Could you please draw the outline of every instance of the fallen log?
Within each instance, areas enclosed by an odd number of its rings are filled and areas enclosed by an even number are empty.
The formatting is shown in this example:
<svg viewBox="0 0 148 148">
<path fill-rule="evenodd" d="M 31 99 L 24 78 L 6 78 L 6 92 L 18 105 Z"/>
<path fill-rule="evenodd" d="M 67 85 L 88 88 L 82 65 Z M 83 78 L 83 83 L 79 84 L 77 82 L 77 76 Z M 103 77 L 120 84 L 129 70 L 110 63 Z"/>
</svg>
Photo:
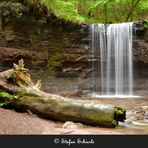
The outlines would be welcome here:
<svg viewBox="0 0 148 148">
<path fill-rule="evenodd" d="M 115 107 L 111 105 L 107 105 L 90 103 L 86 103 L 85 101 L 68 98 L 53 94 L 46 93 L 40 90 L 40 81 L 38 81 L 36 85 L 31 81 L 31 77 L 29 74 L 28 69 L 24 68 L 24 65 L 23 60 L 20 60 L 18 65 L 14 64 L 13 69 L 5 71 L 0 73 L 0 102 L 3 103 L 10 104 L 20 110 L 29 110 L 34 113 L 36 113 L 42 116 L 57 120 L 64 121 L 70 121 L 80 122 L 86 124 L 95 125 L 105 127 L 115 127 L 118 125 L 118 121 L 122 121 L 122 123 L 125 119 L 125 117 L 126 111 L 120 107 Z"/>
</svg>

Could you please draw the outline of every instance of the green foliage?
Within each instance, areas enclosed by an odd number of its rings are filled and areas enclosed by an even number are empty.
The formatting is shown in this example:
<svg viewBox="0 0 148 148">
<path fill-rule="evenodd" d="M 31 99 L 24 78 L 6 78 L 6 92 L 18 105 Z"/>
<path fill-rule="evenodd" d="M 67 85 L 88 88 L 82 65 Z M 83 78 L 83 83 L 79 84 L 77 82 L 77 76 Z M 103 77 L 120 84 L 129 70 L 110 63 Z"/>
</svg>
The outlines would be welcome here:
<svg viewBox="0 0 148 148">
<path fill-rule="evenodd" d="M 148 1 L 146 0 L 142 0 L 142 2 L 141 2 L 139 7 L 140 7 L 141 10 L 146 10 L 147 12 L 148 6 Z"/>
<path fill-rule="evenodd" d="M 66 21 L 70 21 L 74 23 L 80 23 L 87 22 L 94 23 L 92 22 L 101 23 L 109 23 L 113 22 L 114 23 L 118 22 L 131 21 L 143 20 L 147 19 L 148 9 L 148 0 L 11 0 L 7 1 L 3 0 L 0 3 L 0 17 L 4 16 L 13 15 L 19 17 L 17 18 L 21 18 L 23 12 L 31 12 L 30 15 L 34 15 L 36 19 L 43 16 L 47 15 L 47 8 L 48 6 L 49 14 L 53 14 L 59 18 L 64 20 Z"/>
<path fill-rule="evenodd" d="M 144 28 L 148 29 L 148 20 L 144 20 Z"/>
<path fill-rule="evenodd" d="M 148 0 L 41 0 L 43 4 L 44 4 L 49 7 L 50 10 L 58 17 L 67 21 L 71 21 L 75 23 L 90 22 L 108 23 L 113 22 L 113 23 L 118 22 L 131 21 L 135 21 L 143 19 L 143 20 L 146 19 L 148 12 Z"/>
<path fill-rule="evenodd" d="M 75 22 L 83 22 L 85 21 L 85 17 L 83 17 L 79 14 L 77 10 L 77 6 L 78 2 L 74 0 L 66 1 L 68 0 L 42 0 L 43 4 L 48 5 L 51 10 L 52 8 L 53 13 L 59 18 L 70 21 Z"/>
</svg>

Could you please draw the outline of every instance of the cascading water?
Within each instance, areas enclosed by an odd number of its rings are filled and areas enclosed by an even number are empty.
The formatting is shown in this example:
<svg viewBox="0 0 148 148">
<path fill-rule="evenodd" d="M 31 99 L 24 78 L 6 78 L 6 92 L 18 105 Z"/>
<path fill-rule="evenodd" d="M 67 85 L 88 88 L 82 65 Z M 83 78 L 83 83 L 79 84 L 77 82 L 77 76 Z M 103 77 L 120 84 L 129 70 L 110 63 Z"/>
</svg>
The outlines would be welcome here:
<svg viewBox="0 0 148 148">
<path fill-rule="evenodd" d="M 91 24 L 92 47 L 92 52 L 93 50 L 94 56 L 95 58 L 95 53 L 99 54 L 100 59 L 99 62 L 101 74 L 101 95 L 105 95 L 108 96 L 112 95 L 119 96 L 132 96 L 133 94 L 133 69 L 132 48 L 132 39 L 133 23 L 123 23 L 119 24 L 112 24 L 108 25 L 100 24 Z"/>
</svg>

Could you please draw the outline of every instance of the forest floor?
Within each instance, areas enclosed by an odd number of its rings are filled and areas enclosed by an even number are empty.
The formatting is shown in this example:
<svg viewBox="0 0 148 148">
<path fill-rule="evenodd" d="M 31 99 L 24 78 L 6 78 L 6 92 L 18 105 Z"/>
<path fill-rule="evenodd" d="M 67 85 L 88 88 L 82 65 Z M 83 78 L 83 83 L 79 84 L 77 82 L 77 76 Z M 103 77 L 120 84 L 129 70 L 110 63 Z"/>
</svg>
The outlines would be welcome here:
<svg viewBox="0 0 148 148">
<path fill-rule="evenodd" d="M 79 135 L 83 134 L 92 135 L 90 134 L 100 135 L 105 134 L 109 135 L 113 135 L 118 134 L 127 135 L 132 134 L 130 135 L 137 134 L 148 134 L 148 125 L 143 127 L 142 126 L 136 127 L 129 126 L 127 123 L 130 123 L 130 121 L 143 119 L 143 115 L 144 113 L 148 113 L 148 99 L 143 98 L 137 99 L 138 98 L 134 99 L 121 99 L 117 101 L 117 99 L 103 99 L 87 100 L 85 101 L 107 104 L 118 105 L 124 107 L 127 111 L 127 118 L 125 122 L 126 123 L 119 123 L 119 126 L 115 128 L 111 128 L 93 127 L 91 126 L 78 123 L 68 122 L 68 121 L 64 123 L 62 122 L 44 119 L 41 118 L 34 114 L 29 111 L 25 113 L 20 113 L 13 110 L 6 109 L 0 108 L 0 134 L 19 134 L 42 135 L 49 134 L 60 135 L 58 134 L 64 135 L 75 134 Z"/>
</svg>

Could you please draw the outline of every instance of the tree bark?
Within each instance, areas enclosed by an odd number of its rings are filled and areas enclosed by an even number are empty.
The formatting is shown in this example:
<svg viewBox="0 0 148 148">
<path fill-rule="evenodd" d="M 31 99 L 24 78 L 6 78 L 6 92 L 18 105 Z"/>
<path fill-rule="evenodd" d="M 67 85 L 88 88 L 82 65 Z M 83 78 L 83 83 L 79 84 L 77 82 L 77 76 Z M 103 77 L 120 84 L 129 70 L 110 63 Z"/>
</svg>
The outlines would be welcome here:
<svg viewBox="0 0 148 148">
<path fill-rule="evenodd" d="M 79 122 L 86 124 L 95 125 L 105 127 L 114 127 L 118 125 L 118 121 L 124 121 L 126 111 L 120 107 L 115 107 L 111 105 L 107 105 L 90 103 L 86 103 L 85 101 L 72 99 L 71 98 L 67 98 L 53 94 L 49 94 L 44 92 L 39 89 L 40 84 L 38 81 L 36 85 L 33 84 L 33 83 L 27 69 L 24 68 L 24 65 L 23 60 L 20 60 L 18 65 L 14 64 L 14 68 L 10 70 L 6 71 L 0 73 L 0 102 L 13 105 L 14 106 L 18 109 L 24 111 L 29 110 L 42 116 L 53 119 L 63 121 L 70 121 L 68 120 Z"/>
</svg>

